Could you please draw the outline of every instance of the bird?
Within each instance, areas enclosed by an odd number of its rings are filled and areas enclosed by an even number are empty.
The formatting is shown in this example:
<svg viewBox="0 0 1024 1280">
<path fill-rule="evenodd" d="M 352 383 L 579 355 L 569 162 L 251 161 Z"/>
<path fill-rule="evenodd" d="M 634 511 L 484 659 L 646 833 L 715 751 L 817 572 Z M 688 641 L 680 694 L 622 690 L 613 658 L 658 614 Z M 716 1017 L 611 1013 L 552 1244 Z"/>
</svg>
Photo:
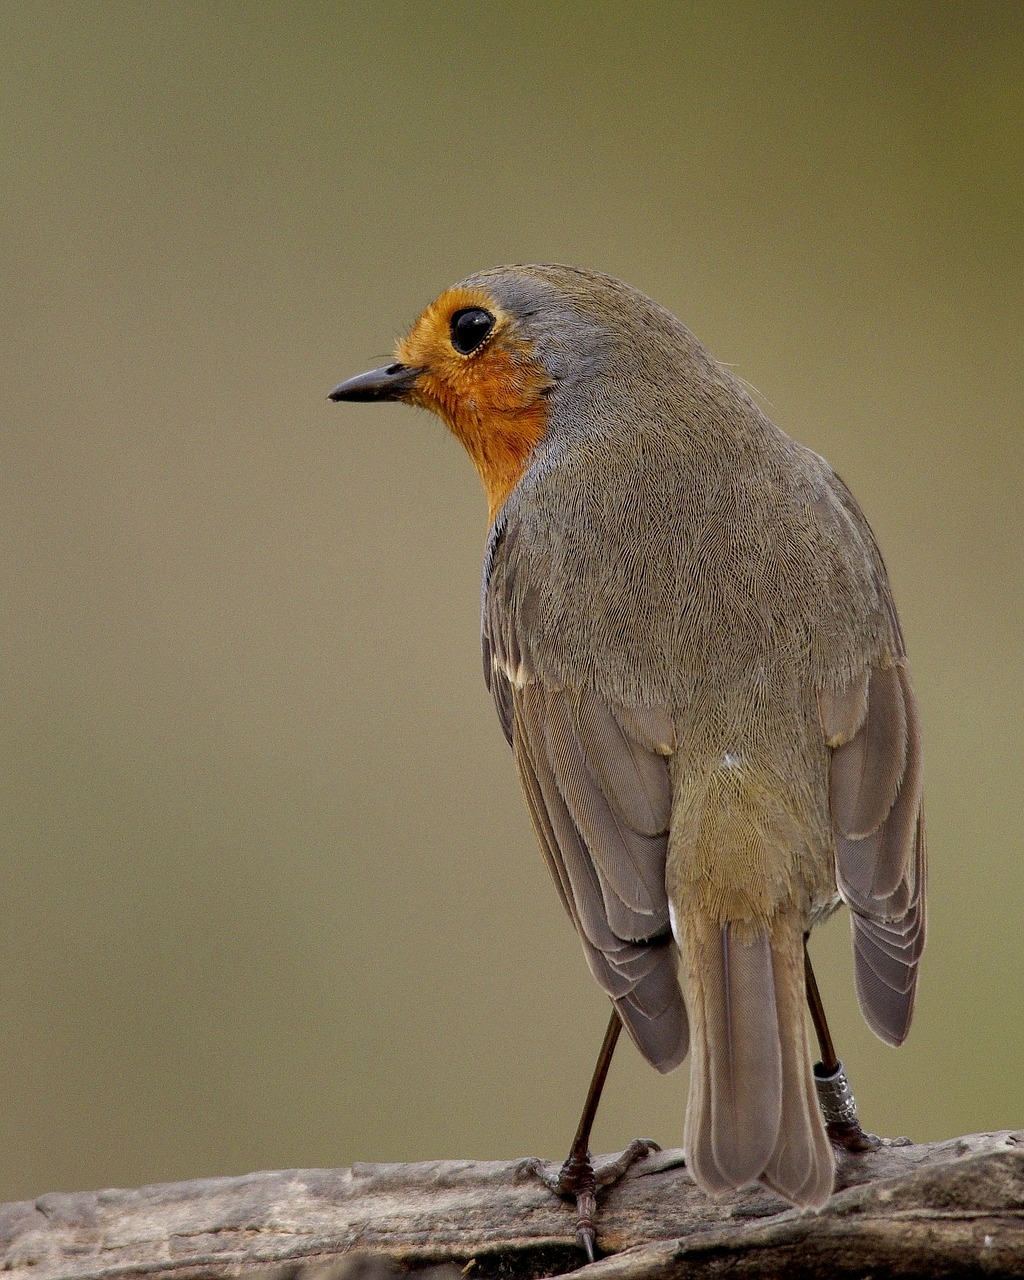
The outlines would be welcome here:
<svg viewBox="0 0 1024 1280">
<path fill-rule="evenodd" d="M 908 1034 L 925 934 L 926 863 L 920 718 L 887 572 L 869 524 L 849 489 L 823 458 L 786 435 L 680 320 L 638 289 L 605 274 L 562 264 L 501 266 L 469 275 L 430 304 L 398 343 L 392 363 L 346 380 L 329 393 L 335 401 L 400 401 L 436 413 L 466 449 L 482 480 L 489 511 L 482 589 L 483 674 L 514 759 L 538 841 L 593 976 L 612 1002 L 611 1047 L 620 1025 L 655 1069 L 668 1072 L 692 1055 L 682 1148 L 697 1185 L 713 1197 L 759 1183 L 798 1208 L 819 1208 L 834 1190 L 835 1156 L 818 1100 L 806 1012 L 808 998 L 821 1043 L 824 1020 L 805 945 L 811 930 L 845 903 L 850 913 L 857 998 L 867 1024 L 887 1045 L 900 1045 Z"/>
</svg>

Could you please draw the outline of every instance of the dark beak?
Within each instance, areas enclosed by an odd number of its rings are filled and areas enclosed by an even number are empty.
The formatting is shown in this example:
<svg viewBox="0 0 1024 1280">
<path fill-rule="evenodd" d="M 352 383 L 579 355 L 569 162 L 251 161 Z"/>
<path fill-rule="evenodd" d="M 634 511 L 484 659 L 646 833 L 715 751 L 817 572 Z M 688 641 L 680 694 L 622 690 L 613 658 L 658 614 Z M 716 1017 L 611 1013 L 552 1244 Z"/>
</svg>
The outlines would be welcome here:
<svg viewBox="0 0 1024 1280">
<path fill-rule="evenodd" d="M 333 401 L 373 401 L 401 399 L 424 370 L 396 363 L 387 366 L 369 371 L 346 380 L 331 390 L 328 398 Z"/>
</svg>

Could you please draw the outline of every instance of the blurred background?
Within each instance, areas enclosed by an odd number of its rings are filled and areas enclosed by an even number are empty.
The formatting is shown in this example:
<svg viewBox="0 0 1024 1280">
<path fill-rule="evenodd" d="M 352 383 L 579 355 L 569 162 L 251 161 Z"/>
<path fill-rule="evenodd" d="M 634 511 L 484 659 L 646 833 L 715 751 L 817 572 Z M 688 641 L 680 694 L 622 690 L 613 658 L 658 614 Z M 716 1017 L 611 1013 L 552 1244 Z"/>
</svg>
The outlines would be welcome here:
<svg viewBox="0 0 1024 1280">
<path fill-rule="evenodd" d="M 387 359 L 393 341 L 443 287 L 475 269 L 510 261 L 562 260 L 611 271 L 656 296 L 752 385 L 782 428 L 827 456 L 856 492 L 882 543 L 901 608 L 926 730 L 931 926 L 913 1035 L 898 1053 L 875 1042 L 856 1012 L 845 918 L 816 934 L 814 952 L 838 1044 L 869 1128 L 927 1139 L 1024 1124 L 1019 1094 L 1024 826 L 1021 774 L 1024 610 L 1023 394 L 1024 7 L 1010 4 L 557 4 L 15 3 L 0 14 L 2 321 L 2 850 L 0 854 L 0 1198 L 283 1167 L 566 1152 L 608 1012 L 543 867 L 479 667 L 477 592 L 487 510 L 473 468 L 437 419 L 396 406 L 329 405 L 325 393 L 341 378 Z M 617 1150 L 638 1133 L 681 1143 L 687 1071 L 659 1078 L 626 1043 L 614 1065 L 594 1149 Z"/>
</svg>

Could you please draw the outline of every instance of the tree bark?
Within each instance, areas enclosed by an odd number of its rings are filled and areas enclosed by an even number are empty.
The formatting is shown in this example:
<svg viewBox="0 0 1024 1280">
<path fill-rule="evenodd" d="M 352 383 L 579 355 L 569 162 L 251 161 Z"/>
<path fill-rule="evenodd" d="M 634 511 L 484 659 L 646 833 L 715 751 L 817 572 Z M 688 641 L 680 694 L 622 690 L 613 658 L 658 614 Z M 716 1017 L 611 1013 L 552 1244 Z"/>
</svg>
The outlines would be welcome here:
<svg viewBox="0 0 1024 1280">
<path fill-rule="evenodd" d="M 219 1280 L 241 1275 L 252 1280 L 336 1280 L 450 1263 L 472 1278 L 557 1276 L 581 1266 L 582 1256 L 573 1243 L 573 1210 L 509 1162 L 450 1161 L 360 1166 L 337 1170 L 292 1170 L 89 1193 L 55 1193 L 0 1208 L 0 1266 L 11 1280 L 116 1280 L 155 1275 L 165 1280 Z M 840 1154 L 836 1193 L 820 1213 L 797 1212 L 760 1187 L 712 1201 L 694 1187 L 678 1150 L 655 1153 L 637 1164 L 623 1181 L 600 1194 L 597 1241 L 604 1256 L 584 1271 L 588 1280 L 660 1280 L 715 1275 L 750 1277 L 1014 1276 L 1024 1275 L 1024 1131 L 1006 1131 L 856 1155 Z"/>
</svg>

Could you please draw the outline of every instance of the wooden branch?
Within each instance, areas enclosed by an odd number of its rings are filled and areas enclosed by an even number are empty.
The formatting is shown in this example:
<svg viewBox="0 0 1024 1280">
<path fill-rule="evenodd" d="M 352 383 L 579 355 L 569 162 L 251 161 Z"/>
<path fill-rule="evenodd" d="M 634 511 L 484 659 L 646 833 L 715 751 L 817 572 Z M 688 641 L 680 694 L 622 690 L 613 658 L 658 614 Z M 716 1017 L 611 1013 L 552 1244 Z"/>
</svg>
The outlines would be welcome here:
<svg viewBox="0 0 1024 1280">
<path fill-rule="evenodd" d="M 157 1275 L 163 1280 L 216 1280 L 243 1275 L 249 1280 L 336 1280 L 449 1262 L 473 1276 L 554 1276 L 579 1267 L 582 1258 L 572 1243 L 573 1211 L 509 1162 L 442 1161 L 407 1165 L 356 1165 L 350 1169 L 283 1171 L 91 1193 L 55 1194 L 0 1207 L 0 1265 L 9 1280 L 109 1280 Z M 599 1201 L 598 1238 L 605 1257 L 583 1271 L 587 1280 L 670 1280 L 700 1275 L 819 1277 L 959 1275 L 1024 1275 L 1024 1131 L 987 1134 L 839 1157 L 838 1191 L 820 1213 L 798 1213 L 761 1188 L 712 1201 L 695 1188 L 677 1151 L 658 1152 L 640 1163 Z M 370 1254 L 379 1262 L 361 1261 L 353 1271 L 353 1258 Z"/>
</svg>

